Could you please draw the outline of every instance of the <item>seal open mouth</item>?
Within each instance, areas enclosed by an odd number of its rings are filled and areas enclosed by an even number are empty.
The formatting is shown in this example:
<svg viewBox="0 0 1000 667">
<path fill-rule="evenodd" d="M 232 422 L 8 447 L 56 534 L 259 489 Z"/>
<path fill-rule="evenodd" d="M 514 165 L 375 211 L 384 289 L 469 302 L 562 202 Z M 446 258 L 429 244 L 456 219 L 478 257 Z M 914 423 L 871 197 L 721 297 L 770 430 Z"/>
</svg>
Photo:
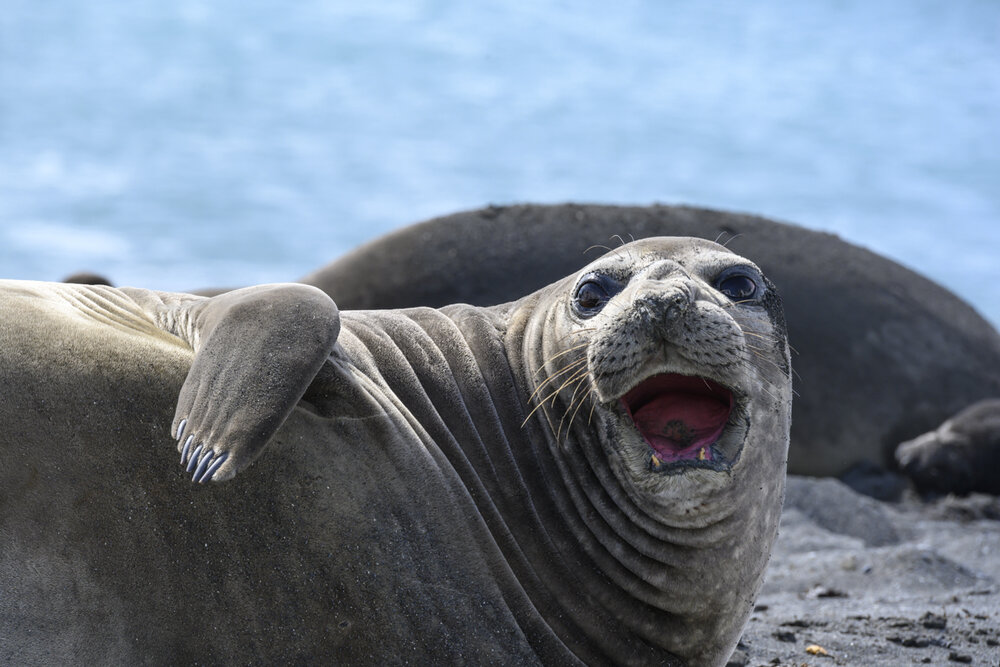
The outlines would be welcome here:
<svg viewBox="0 0 1000 667">
<path fill-rule="evenodd" d="M 712 462 L 721 457 L 714 447 L 728 424 L 734 405 L 734 397 L 730 390 L 709 379 L 675 374 L 660 374 L 645 380 L 622 397 L 621 402 L 639 432 L 653 451 L 650 465 L 653 470 L 659 470 L 663 465 L 692 462 Z"/>
</svg>

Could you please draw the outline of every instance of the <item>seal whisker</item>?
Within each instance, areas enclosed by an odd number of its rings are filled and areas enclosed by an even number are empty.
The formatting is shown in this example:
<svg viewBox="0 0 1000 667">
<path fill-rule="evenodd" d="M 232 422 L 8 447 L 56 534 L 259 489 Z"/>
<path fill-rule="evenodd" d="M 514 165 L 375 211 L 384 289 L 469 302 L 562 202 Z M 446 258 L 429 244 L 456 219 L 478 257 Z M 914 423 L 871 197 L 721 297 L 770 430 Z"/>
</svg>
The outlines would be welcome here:
<svg viewBox="0 0 1000 667">
<path fill-rule="evenodd" d="M 778 341 L 775 337 L 766 335 L 751 331 L 743 330 L 743 334 L 746 336 L 752 336 L 768 342 L 776 343 Z"/>
<path fill-rule="evenodd" d="M 593 390 L 591 387 L 586 392 L 580 395 L 580 398 L 576 408 L 566 426 L 567 436 L 568 437 L 572 424 L 575 419 L 576 415 L 588 397 L 592 394 Z M 578 382 L 573 395 L 575 401 L 576 391 L 577 393 L 585 378 L 581 378 Z M 570 405 L 566 412 L 568 413 L 573 404 L 573 400 L 571 400 Z M 560 421 L 560 432 L 562 428 L 562 418 Z M 557 432 L 557 443 L 559 436 Z M 592 408 L 591 414 L 592 416 L 593 406 Z M 565 413 L 563 417 L 565 419 Z M 590 423 L 588 419 L 588 424 Z"/>
<path fill-rule="evenodd" d="M 562 429 L 563 422 L 566 416 L 573 407 L 574 403 L 576 403 L 576 398 L 580 388 L 583 384 L 586 378 L 585 374 L 584 376 L 579 376 L 575 383 L 575 387 L 570 399 L 569 404 L 560 421 L 559 429 L 558 429 L 556 437 L 557 443 L 559 439 L 559 434 Z M 567 427 L 567 433 L 569 432 L 569 428 L 575 416 L 575 410 Z M 581 404 L 582 406 L 582 401 L 586 394 L 582 394 L 580 403 L 576 406 L 578 411 Z"/>
<path fill-rule="evenodd" d="M 579 335 L 592 332 L 596 330 L 596 327 L 588 327 L 566 333 L 566 334 L 557 338 L 552 342 L 556 343 L 560 343 L 570 337 L 575 335 Z"/>
<path fill-rule="evenodd" d="M 538 401 L 537 405 L 531 410 L 521 425 L 523 427 L 534 413 L 546 403 L 550 398 L 553 399 L 567 386 L 580 378 L 580 376 L 588 372 L 588 368 L 586 366 L 580 369 L 559 387 Z"/>
<path fill-rule="evenodd" d="M 768 358 L 764 355 L 768 350 L 764 348 L 759 348 L 746 343 L 747 350 L 755 357 L 770 364 L 774 368 L 783 373 L 787 370 L 773 360 Z M 798 376 L 793 367 L 791 371 L 794 375 Z M 744 360 L 749 361 L 749 358 Z"/>
<path fill-rule="evenodd" d="M 548 384 L 580 366 L 582 364 L 586 362 L 586 357 L 580 357 L 580 358 L 568 364 L 557 372 L 549 377 L 538 385 L 529 397 L 529 402 Z"/>
<path fill-rule="evenodd" d="M 556 390 L 542 401 L 548 400 L 549 396 L 555 396 L 572 383 L 581 381 L 589 372 L 589 368 L 585 366 L 580 369 L 569 378 Z"/>
<path fill-rule="evenodd" d="M 760 353 L 765 353 L 769 351 L 766 349 L 753 346 L 748 343 L 746 343 L 747 348 L 754 350 L 755 354 Z M 793 365 L 790 369 L 793 376 L 801 381 L 802 379 L 801 375 L 797 371 Z M 775 364 L 780 370 L 784 371 L 785 370 L 776 364 Z M 778 343 L 781 341 L 774 340 L 769 342 Z M 751 332 L 744 332 L 745 334 Z M 788 347 L 791 349 L 791 346 Z"/>
<path fill-rule="evenodd" d="M 756 352 L 752 352 L 753 356 L 762 361 L 766 361 L 783 374 L 784 374 L 784 369 L 777 364 Z M 744 357 L 740 363 L 748 368 L 759 368 L 752 359 Z M 769 380 L 765 377 L 763 380 L 774 387 L 776 383 Z M 792 394 L 798 397 L 798 392 L 792 389 Z M 767 390 L 761 387 L 762 390 L 768 393 L 768 395 L 774 398 Z"/>
<path fill-rule="evenodd" d="M 548 364 L 557 359 L 576 350 L 587 347 L 589 345 L 589 341 L 574 346 L 554 355 L 543 361 L 539 367 L 532 376 L 533 378 L 543 371 Z"/>
<path fill-rule="evenodd" d="M 744 235 L 742 234 L 733 234 L 724 230 L 716 237 L 716 243 L 720 243 L 724 247 L 728 247 L 729 243 Z M 723 244 L 718 241 L 723 237 L 722 236 L 727 233 L 731 234 L 730 237 Z"/>
<path fill-rule="evenodd" d="M 592 399 L 592 406 L 588 418 L 588 426 L 591 424 L 594 411 L 597 406 L 598 402 L 597 400 L 593 400 L 594 390 L 593 386 L 591 386 L 588 391 L 587 396 Z"/>
</svg>

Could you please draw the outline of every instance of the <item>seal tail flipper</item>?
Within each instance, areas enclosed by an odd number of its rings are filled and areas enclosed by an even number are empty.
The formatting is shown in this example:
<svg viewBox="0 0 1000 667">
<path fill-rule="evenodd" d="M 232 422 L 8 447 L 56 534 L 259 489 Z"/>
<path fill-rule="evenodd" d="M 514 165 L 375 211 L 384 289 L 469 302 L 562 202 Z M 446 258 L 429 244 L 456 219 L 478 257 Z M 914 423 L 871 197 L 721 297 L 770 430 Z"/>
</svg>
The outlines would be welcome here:
<svg viewBox="0 0 1000 667">
<path fill-rule="evenodd" d="M 160 327 L 188 341 L 196 353 L 179 395 L 172 429 L 183 464 L 195 482 L 228 480 L 256 458 L 293 409 L 330 354 L 339 333 L 339 313 L 333 301 L 318 289 L 294 283 L 251 287 L 208 298 L 156 293 L 155 316 Z"/>
</svg>

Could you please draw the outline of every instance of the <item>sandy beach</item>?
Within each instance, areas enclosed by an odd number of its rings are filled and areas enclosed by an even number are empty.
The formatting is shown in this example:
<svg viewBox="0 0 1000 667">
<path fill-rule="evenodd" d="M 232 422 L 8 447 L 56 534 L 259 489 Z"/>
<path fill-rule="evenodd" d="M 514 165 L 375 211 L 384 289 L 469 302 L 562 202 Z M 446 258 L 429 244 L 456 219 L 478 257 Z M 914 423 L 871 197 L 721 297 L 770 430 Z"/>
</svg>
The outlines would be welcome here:
<svg viewBox="0 0 1000 667">
<path fill-rule="evenodd" d="M 982 495 L 924 501 L 907 491 L 899 502 L 882 502 L 858 493 L 838 480 L 790 476 L 779 536 L 770 563 L 766 581 L 738 650 L 728 664 L 744 666 L 771 665 L 999 665 L 1000 659 L 1000 499 Z"/>
</svg>

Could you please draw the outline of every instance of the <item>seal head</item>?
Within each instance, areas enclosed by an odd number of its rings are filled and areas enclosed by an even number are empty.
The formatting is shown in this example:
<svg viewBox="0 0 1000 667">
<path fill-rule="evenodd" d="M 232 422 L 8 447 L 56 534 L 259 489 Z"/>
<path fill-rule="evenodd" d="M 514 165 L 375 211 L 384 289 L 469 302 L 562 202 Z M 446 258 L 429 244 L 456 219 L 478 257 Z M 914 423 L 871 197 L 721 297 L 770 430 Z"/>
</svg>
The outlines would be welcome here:
<svg viewBox="0 0 1000 667">
<path fill-rule="evenodd" d="M 631 243 L 601 258 L 548 292 L 561 297 L 535 305 L 524 336 L 536 412 L 545 421 L 552 452 L 588 500 L 578 499 L 577 511 L 586 518 L 597 504 L 604 520 L 588 526 L 595 531 L 609 531 L 657 563 L 635 558 L 620 548 L 609 568 L 623 567 L 664 594 L 652 603 L 675 615 L 671 629 L 655 638 L 671 652 L 695 663 L 724 661 L 739 637 L 761 583 L 780 514 L 791 411 L 790 360 L 780 298 L 757 266 L 714 243 L 700 239 L 657 239 Z M 660 539 L 654 547 L 645 542 L 651 532 Z M 613 520 L 608 499 L 622 512 Z"/>
</svg>

